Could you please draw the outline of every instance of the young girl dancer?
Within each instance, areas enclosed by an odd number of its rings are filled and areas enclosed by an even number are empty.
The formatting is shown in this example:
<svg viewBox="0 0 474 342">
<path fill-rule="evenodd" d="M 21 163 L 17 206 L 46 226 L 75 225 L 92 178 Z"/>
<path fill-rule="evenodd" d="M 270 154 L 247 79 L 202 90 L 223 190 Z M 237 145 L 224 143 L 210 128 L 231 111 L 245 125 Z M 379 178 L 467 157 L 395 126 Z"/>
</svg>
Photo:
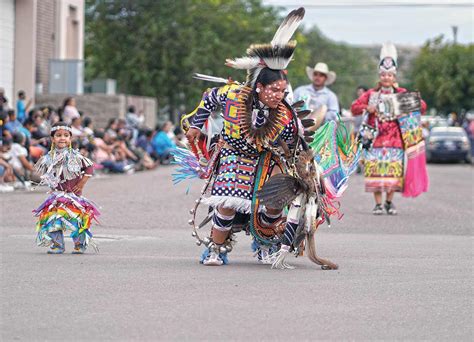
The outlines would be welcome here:
<svg viewBox="0 0 474 342">
<path fill-rule="evenodd" d="M 53 125 L 51 130 L 52 144 L 50 151 L 39 160 L 35 166 L 36 170 L 41 176 L 40 185 L 48 185 L 52 190 L 44 203 L 37 209 L 33 211 L 35 216 L 39 217 L 37 225 L 37 246 L 49 247 L 48 254 L 62 254 L 65 250 L 63 231 L 69 230 L 74 243 L 73 254 L 83 254 L 89 244 L 98 252 L 98 249 L 89 230 L 92 221 L 100 214 L 94 203 L 82 196 L 82 190 L 93 172 L 93 162 L 80 154 L 78 150 L 71 149 L 71 126 L 63 122 L 58 122 Z"/>
</svg>

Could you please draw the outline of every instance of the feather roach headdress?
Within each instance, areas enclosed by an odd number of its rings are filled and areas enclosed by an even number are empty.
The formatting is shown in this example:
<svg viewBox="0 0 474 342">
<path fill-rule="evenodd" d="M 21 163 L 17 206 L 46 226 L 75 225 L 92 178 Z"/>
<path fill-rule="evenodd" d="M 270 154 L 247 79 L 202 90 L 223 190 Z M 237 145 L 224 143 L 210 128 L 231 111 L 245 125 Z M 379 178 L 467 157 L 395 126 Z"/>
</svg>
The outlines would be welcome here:
<svg viewBox="0 0 474 342">
<path fill-rule="evenodd" d="M 291 11 L 281 24 L 274 36 L 270 44 L 259 44 L 251 45 L 247 50 L 247 56 L 239 58 L 231 59 L 226 59 L 226 65 L 238 69 L 248 69 L 247 82 L 248 87 L 254 88 L 258 76 L 264 68 L 268 68 L 276 70 L 282 70 L 286 69 L 292 58 L 296 45 L 296 41 L 289 41 L 304 17 L 305 11 L 303 7 L 298 9 Z"/>
<path fill-rule="evenodd" d="M 379 72 L 390 72 L 396 74 L 398 65 L 397 62 L 397 51 L 395 46 L 392 42 L 384 43 L 381 49 L 380 55 L 379 68 Z"/>
</svg>

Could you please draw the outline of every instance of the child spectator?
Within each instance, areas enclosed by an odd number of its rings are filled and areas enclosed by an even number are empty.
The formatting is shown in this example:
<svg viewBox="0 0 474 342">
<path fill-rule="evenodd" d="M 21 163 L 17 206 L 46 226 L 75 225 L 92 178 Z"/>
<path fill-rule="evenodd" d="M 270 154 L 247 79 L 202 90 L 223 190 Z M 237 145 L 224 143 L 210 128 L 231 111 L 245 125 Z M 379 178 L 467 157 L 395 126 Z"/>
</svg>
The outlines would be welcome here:
<svg viewBox="0 0 474 342">
<path fill-rule="evenodd" d="M 21 132 L 17 132 L 13 134 L 13 142 L 10 153 L 11 158 L 9 162 L 13 169 L 13 171 L 23 179 L 37 180 L 37 177 L 33 173 L 34 170 L 33 165 L 27 158 L 28 156 L 28 151 L 25 146 L 26 138 Z"/>
</svg>

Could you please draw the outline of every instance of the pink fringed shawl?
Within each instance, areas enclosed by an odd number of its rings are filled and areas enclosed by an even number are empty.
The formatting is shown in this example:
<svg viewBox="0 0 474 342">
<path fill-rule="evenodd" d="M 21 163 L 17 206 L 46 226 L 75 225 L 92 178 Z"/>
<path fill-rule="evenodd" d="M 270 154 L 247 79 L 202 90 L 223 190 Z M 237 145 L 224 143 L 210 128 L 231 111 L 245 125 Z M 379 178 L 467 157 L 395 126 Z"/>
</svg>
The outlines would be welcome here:
<svg viewBox="0 0 474 342">
<path fill-rule="evenodd" d="M 426 165 L 425 144 L 422 134 L 421 123 L 421 115 L 419 111 L 415 111 L 399 116 L 398 119 L 399 123 L 405 150 L 405 168 L 404 187 L 402 195 L 405 197 L 416 197 L 422 193 L 428 191 L 429 181 Z"/>
</svg>

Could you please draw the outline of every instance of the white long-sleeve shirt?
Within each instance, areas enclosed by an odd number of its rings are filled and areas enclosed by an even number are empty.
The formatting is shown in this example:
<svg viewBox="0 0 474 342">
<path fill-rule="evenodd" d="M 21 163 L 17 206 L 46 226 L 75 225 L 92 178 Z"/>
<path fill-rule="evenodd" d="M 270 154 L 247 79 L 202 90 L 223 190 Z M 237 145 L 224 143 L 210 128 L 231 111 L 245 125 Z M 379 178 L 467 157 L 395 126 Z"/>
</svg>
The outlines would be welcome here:
<svg viewBox="0 0 474 342">
<path fill-rule="evenodd" d="M 337 115 L 340 110 L 338 100 L 336 95 L 329 88 L 325 87 L 317 91 L 312 84 L 308 85 L 300 86 L 294 92 L 294 102 L 301 100 L 305 100 L 306 106 L 310 109 L 315 110 L 319 109 L 322 105 L 326 105 L 328 109 L 325 118 L 325 122 L 337 119 Z"/>
</svg>

